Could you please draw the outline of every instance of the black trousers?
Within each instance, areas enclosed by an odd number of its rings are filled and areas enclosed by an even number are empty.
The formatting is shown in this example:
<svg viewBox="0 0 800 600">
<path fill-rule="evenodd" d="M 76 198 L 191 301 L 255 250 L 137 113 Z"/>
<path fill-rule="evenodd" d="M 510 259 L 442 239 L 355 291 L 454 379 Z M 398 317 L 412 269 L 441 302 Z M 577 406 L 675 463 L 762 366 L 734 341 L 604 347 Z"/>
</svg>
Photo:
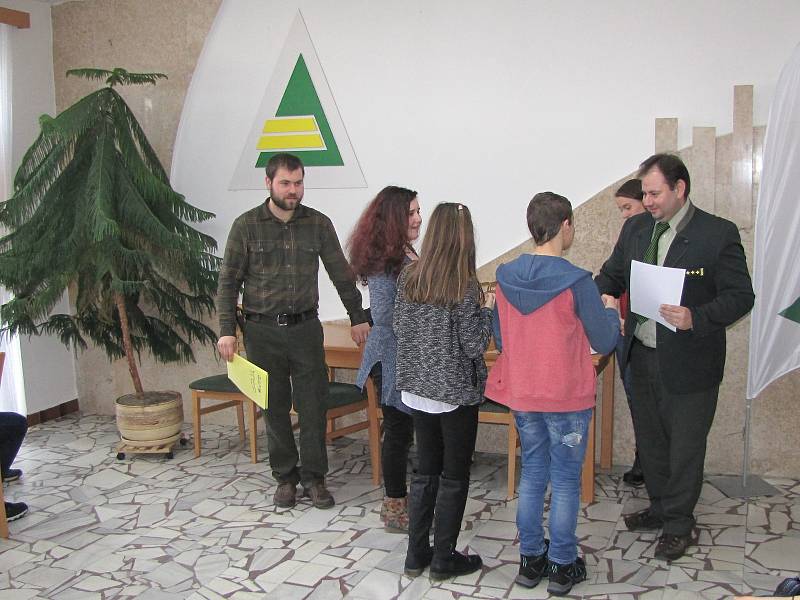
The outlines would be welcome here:
<svg viewBox="0 0 800 600">
<path fill-rule="evenodd" d="M 13 412 L 0 412 L 0 473 L 6 474 L 10 468 L 20 448 L 27 431 L 27 419 L 23 416 Z"/>
<path fill-rule="evenodd" d="M 306 487 L 317 481 L 324 480 L 328 467 L 325 439 L 328 390 L 328 380 L 324 357 L 323 332 L 320 321 L 315 318 L 294 325 L 282 326 L 272 323 L 247 321 L 243 335 L 248 359 L 269 373 L 268 408 L 264 413 L 270 462 L 273 476 L 278 482 L 302 483 Z M 300 427 L 298 452 L 291 423 L 290 412 L 293 405 L 297 413 Z"/>
<path fill-rule="evenodd" d="M 401 498 L 407 496 L 407 470 L 409 450 L 413 442 L 413 421 L 412 416 L 392 406 L 382 405 L 383 419 L 383 435 L 381 461 L 386 496 L 392 498 Z"/>
<path fill-rule="evenodd" d="M 686 535 L 690 533 L 695 523 L 693 512 L 701 492 L 707 437 L 713 421 L 718 395 L 718 387 L 690 394 L 673 394 L 666 390 L 659 370 L 656 351 L 634 341 L 631 350 L 630 362 L 634 409 L 633 420 L 638 449 L 652 511 L 664 519 L 663 533 Z"/>
<path fill-rule="evenodd" d="M 461 406 L 450 412 L 435 414 L 414 410 L 413 417 L 417 448 L 419 474 L 426 476 L 440 476 L 448 479 L 462 481 L 469 480 L 471 463 L 476 441 L 478 422 L 478 405 L 473 406 Z"/>
</svg>

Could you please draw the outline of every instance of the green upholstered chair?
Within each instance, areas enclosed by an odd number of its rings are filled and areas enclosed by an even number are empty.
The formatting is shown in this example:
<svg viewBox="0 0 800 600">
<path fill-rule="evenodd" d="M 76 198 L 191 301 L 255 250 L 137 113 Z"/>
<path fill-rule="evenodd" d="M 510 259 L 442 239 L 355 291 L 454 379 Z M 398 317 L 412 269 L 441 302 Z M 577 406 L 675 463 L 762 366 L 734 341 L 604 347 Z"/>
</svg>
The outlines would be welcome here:
<svg viewBox="0 0 800 600">
<path fill-rule="evenodd" d="M 257 463 L 257 419 L 260 408 L 247 398 L 228 378 L 226 372 L 192 381 L 189 385 L 192 393 L 194 436 L 194 456 L 199 457 L 201 453 L 201 421 L 202 415 L 233 407 L 237 412 L 240 441 L 245 442 L 245 423 L 244 410 L 247 406 L 248 417 L 251 463 Z M 242 333 L 245 321 L 241 306 L 237 306 L 235 313 L 237 325 L 236 333 L 238 352 L 242 352 L 244 346 Z M 202 403 L 208 399 L 215 403 L 204 407 Z"/>
<path fill-rule="evenodd" d="M 251 401 L 228 379 L 227 374 L 219 374 L 192 381 L 189 386 L 192 393 L 194 429 L 194 457 L 199 457 L 201 453 L 201 417 L 206 414 L 233 407 L 237 412 L 240 441 L 245 442 L 245 421 L 244 410 L 247 406 L 251 462 L 257 463 L 257 416 L 260 409 Z M 210 405 L 203 406 L 203 402 L 208 400 L 215 401 Z"/>
<path fill-rule="evenodd" d="M 332 381 L 335 375 L 334 369 L 329 369 L 330 377 L 327 417 L 326 442 L 367 428 L 369 435 L 369 441 L 373 478 L 377 485 L 380 475 L 380 456 L 379 452 L 380 434 L 377 398 L 372 380 L 368 380 L 364 393 L 356 385 Z M 257 420 L 260 409 L 242 393 L 238 389 L 228 378 L 226 373 L 194 380 L 189 386 L 192 393 L 194 424 L 194 457 L 200 457 L 202 436 L 201 421 L 202 415 L 229 408 L 236 408 L 240 440 L 245 441 L 245 420 L 249 429 L 249 441 L 251 462 L 257 463 Z M 337 428 L 337 421 L 340 417 L 364 411 L 365 418 Z M 208 400 L 215 402 L 210 405 L 202 405 Z M 247 418 L 245 419 L 245 407 L 247 411 Z"/>
<path fill-rule="evenodd" d="M 372 378 L 368 378 L 363 393 L 356 385 L 334 381 L 335 375 L 335 369 L 329 368 L 330 379 L 327 418 L 326 440 L 330 441 L 342 436 L 366 429 L 368 430 L 368 438 L 373 485 L 378 485 L 380 481 L 380 438 L 379 411 L 376 392 Z M 364 411 L 364 418 L 337 428 L 337 418 Z"/>
</svg>

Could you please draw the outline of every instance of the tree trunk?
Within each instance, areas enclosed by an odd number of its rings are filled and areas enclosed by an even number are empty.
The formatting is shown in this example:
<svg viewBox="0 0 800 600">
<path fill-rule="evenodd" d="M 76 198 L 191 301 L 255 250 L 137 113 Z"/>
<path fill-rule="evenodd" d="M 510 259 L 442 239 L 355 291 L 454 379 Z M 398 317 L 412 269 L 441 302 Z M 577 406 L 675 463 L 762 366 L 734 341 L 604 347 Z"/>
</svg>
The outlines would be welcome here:
<svg viewBox="0 0 800 600">
<path fill-rule="evenodd" d="M 134 356 L 130 336 L 130 332 L 124 296 L 118 292 L 115 292 L 115 301 L 119 315 L 124 349 L 133 383 L 136 394 L 140 395 L 144 393 Z"/>
</svg>

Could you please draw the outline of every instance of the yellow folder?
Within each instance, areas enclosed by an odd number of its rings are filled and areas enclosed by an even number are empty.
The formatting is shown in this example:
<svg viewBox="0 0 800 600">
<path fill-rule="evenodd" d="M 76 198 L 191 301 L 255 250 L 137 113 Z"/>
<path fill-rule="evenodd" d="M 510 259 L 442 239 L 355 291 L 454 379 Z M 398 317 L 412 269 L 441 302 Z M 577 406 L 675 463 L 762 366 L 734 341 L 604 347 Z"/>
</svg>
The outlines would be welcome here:
<svg viewBox="0 0 800 600">
<path fill-rule="evenodd" d="M 264 370 L 243 358 L 235 353 L 233 360 L 227 363 L 227 376 L 239 389 L 243 393 L 260 407 L 266 410 L 268 403 L 268 373 Z"/>
</svg>

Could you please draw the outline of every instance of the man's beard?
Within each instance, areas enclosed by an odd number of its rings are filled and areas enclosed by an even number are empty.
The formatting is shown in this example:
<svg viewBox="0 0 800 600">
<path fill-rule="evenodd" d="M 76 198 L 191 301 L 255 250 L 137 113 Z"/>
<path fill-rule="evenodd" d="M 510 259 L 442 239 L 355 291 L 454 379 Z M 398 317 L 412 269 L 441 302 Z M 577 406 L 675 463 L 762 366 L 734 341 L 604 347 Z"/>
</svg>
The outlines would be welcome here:
<svg viewBox="0 0 800 600">
<path fill-rule="evenodd" d="M 299 197 L 295 196 L 291 198 L 281 198 L 271 194 L 271 199 L 274 204 L 283 210 L 289 211 L 293 210 L 300 204 L 302 200 L 302 196 Z M 294 202 L 294 205 L 290 204 L 290 202 Z"/>
</svg>

